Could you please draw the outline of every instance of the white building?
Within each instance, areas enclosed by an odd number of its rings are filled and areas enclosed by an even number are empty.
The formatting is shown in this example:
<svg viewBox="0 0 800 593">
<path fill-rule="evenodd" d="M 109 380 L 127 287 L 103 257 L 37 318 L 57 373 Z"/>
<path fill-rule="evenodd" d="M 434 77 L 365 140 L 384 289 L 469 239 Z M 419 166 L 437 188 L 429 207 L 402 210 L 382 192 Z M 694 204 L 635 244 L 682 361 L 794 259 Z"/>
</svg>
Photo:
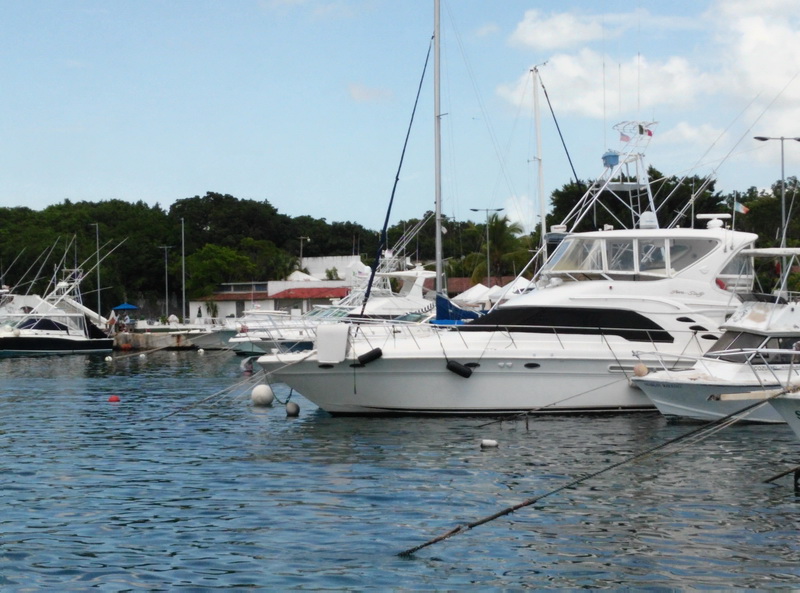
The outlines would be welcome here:
<svg viewBox="0 0 800 593">
<path fill-rule="evenodd" d="M 309 311 L 314 305 L 335 303 L 348 294 L 353 287 L 363 282 L 369 275 L 369 268 L 361 263 L 359 256 L 338 256 L 334 257 L 303 258 L 303 267 L 311 273 L 294 272 L 287 280 L 279 281 L 224 283 L 212 295 L 189 301 L 189 322 L 203 324 L 213 319 L 240 318 L 246 310 L 256 309 L 284 311 L 299 315 Z M 338 279 L 326 279 L 331 276 L 338 276 Z"/>
</svg>

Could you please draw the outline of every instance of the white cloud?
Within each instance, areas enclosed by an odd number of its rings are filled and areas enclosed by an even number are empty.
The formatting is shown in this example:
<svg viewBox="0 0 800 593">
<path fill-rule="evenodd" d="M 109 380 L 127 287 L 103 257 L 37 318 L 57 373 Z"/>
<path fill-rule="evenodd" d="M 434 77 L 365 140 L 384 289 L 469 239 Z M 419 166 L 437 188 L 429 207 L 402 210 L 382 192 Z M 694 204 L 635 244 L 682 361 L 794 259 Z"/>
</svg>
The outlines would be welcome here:
<svg viewBox="0 0 800 593">
<path fill-rule="evenodd" d="M 697 70 L 685 58 L 673 57 L 661 62 L 649 62 L 646 58 L 634 56 L 624 63 L 611 64 L 601 55 L 589 49 L 584 49 L 575 54 L 558 54 L 550 58 L 546 66 L 540 70 L 553 99 L 557 99 L 557 111 L 601 119 L 613 105 L 615 112 L 619 104 L 626 112 L 632 107 L 651 112 L 662 105 L 672 108 L 691 106 L 699 96 L 720 83 L 710 75 Z M 501 85 L 496 92 L 515 105 L 532 101 L 530 94 L 530 73 L 525 73 L 512 85 Z"/>
<path fill-rule="evenodd" d="M 386 89 L 372 88 L 362 84 L 356 83 L 351 83 L 348 87 L 348 91 L 351 98 L 357 102 L 362 103 L 369 103 L 383 101 L 392 98 L 392 92 Z"/>
<path fill-rule="evenodd" d="M 495 23 L 487 23 L 476 30 L 475 35 L 477 37 L 486 37 L 497 34 L 500 30 L 500 27 Z"/>
<path fill-rule="evenodd" d="M 510 42 L 514 45 L 536 49 L 562 49 L 586 42 L 602 39 L 604 33 L 602 23 L 595 17 L 587 17 L 570 13 L 543 15 L 538 10 L 528 10 L 510 38 Z"/>
<path fill-rule="evenodd" d="M 532 199 L 525 195 L 515 195 L 506 199 L 504 203 L 504 213 L 511 222 L 520 224 L 526 234 L 534 231 L 537 221 L 535 209 L 536 205 Z"/>
</svg>

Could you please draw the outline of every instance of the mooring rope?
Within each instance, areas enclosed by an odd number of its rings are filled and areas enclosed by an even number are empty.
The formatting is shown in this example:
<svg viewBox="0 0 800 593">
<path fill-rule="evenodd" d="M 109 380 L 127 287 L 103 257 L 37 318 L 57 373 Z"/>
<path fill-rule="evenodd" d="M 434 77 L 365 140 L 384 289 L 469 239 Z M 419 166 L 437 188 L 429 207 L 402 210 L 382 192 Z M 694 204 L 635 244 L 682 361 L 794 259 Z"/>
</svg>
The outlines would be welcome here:
<svg viewBox="0 0 800 593">
<path fill-rule="evenodd" d="M 727 426 L 728 421 L 733 418 L 741 419 L 744 413 L 765 404 L 769 400 L 789 392 L 791 388 L 786 388 L 764 399 L 744 407 L 737 411 L 684 434 L 652 447 L 644 451 L 581 477 L 574 479 L 559 487 L 511 506 L 505 508 L 493 514 L 463 525 L 459 525 L 447 532 L 423 543 L 398 553 L 399 557 L 408 557 L 420 550 L 456 535 L 510 514 L 518 510 L 532 505 L 546 498 L 578 485 L 586 481 L 622 466 L 638 461 L 672 445 L 700 434 L 707 432 L 709 436 L 715 432 L 718 425 L 724 424 Z"/>
</svg>

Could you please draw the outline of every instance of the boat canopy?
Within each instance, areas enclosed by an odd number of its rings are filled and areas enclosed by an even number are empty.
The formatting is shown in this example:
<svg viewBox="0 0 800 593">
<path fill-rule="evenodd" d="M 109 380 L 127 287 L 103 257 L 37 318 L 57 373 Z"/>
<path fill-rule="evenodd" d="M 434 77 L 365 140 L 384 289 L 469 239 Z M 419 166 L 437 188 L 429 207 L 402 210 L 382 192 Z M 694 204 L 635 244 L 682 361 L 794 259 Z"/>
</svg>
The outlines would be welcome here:
<svg viewBox="0 0 800 593">
<path fill-rule="evenodd" d="M 657 280 L 675 276 L 685 269 L 693 266 L 721 246 L 720 240 L 710 237 L 671 237 L 596 235 L 581 234 L 567 237 L 543 267 L 541 273 L 548 282 L 554 277 L 572 281 L 607 279 L 626 280 Z M 740 288 L 742 284 L 752 287 L 753 267 L 749 257 L 737 255 L 727 263 L 719 275 L 730 281 L 731 287 Z"/>
</svg>

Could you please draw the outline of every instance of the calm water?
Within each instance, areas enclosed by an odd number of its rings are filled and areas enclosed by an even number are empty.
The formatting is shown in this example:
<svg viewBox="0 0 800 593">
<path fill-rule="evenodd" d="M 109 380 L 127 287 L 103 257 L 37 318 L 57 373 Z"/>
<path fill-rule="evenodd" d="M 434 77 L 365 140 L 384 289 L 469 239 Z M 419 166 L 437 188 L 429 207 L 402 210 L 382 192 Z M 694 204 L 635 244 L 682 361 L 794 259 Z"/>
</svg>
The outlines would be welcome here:
<svg viewBox="0 0 800 593">
<path fill-rule="evenodd" d="M 282 407 L 253 408 L 248 384 L 226 392 L 244 379 L 235 355 L 164 352 L 106 362 L 100 357 L 1 360 L 0 414 L 2 481 L 0 589 L 4 591 L 163 590 L 197 591 L 227 588 L 334 590 L 454 590 L 477 584 L 483 589 L 602 588 L 792 588 L 800 584 L 800 501 L 788 476 L 769 486 L 760 482 L 800 462 L 800 445 L 785 426 L 734 426 L 672 456 L 651 458 L 613 470 L 514 513 L 400 559 L 397 553 L 450 530 L 542 493 L 690 430 L 691 426 L 667 423 L 660 416 L 559 417 L 485 425 L 486 419 L 379 419 L 331 418 L 300 397 L 301 416 L 289 420 Z M 499 440 L 500 448 L 480 450 L 484 437 Z"/>
</svg>

